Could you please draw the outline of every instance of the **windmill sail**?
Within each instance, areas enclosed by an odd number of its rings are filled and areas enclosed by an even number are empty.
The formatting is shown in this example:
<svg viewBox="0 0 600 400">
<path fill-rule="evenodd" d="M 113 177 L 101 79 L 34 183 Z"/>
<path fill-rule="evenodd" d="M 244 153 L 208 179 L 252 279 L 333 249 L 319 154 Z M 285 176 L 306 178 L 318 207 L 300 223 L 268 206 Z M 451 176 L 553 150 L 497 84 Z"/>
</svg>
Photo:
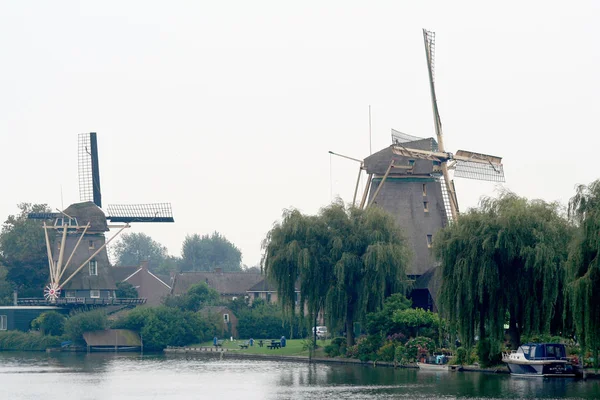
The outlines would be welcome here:
<svg viewBox="0 0 600 400">
<path fill-rule="evenodd" d="M 78 145 L 78 165 L 79 179 L 80 201 L 84 202 L 89 201 L 93 201 L 98 207 L 102 207 L 100 184 L 97 137 L 95 132 L 79 134 Z"/>
</svg>

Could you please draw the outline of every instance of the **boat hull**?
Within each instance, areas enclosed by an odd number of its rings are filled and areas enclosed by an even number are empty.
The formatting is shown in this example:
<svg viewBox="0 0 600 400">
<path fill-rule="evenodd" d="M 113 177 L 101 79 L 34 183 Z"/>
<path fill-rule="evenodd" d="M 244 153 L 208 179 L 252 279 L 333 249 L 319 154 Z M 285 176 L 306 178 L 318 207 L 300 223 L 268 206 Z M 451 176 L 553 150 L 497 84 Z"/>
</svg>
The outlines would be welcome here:
<svg viewBox="0 0 600 400">
<path fill-rule="evenodd" d="M 423 370 L 434 371 L 447 371 L 450 369 L 449 368 L 448 364 L 433 364 L 423 363 L 417 362 L 417 366 L 421 369 Z"/>
<path fill-rule="evenodd" d="M 575 377 L 576 373 L 570 364 L 554 362 L 531 364 L 511 363 L 507 361 L 507 365 L 511 374 L 515 376 L 528 376 L 551 377 Z"/>
</svg>

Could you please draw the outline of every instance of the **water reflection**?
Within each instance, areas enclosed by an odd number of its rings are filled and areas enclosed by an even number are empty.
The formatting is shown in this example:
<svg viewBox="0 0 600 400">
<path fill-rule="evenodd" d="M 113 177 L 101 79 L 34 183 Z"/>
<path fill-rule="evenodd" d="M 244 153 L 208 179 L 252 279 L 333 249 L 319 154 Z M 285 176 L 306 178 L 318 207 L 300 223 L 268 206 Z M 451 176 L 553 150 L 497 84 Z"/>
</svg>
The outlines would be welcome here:
<svg viewBox="0 0 600 400">
<path fill-rule="evenodd" d="M 337 364 L 315 364 L 187 357 L 165 357 L 161 355 L 111 354 L 82 354 L 0 353 L 0 386 L 5 399 L 37 399 L 46 395 L 49 387 L 59 393 L 68 393 L 71 399 L 145 399 L 149 398 L 168 399 L 198 398 L 249 399 L 324 399 L 471 398 L 478 399 L 503 398 L 600 398 L 600 382 L 594 381 L 583 382 L 570 379 L 552 379 L 518 378 L 497 374 L 442 372 Z"/>
</svg>

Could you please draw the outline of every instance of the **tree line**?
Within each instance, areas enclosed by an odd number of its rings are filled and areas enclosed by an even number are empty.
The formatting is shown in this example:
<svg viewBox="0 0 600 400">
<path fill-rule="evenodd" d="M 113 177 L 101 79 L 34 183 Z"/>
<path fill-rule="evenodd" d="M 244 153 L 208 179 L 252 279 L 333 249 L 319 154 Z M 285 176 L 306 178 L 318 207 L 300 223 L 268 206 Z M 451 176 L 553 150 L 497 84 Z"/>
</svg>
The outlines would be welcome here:
<svg viewBox="0 0 600 400">
<path fill-rule="evenodd" d="M 600 344 L 600 302 L 594 300 L 600 285 L 600 180 L 588 185 L 580 185 L 566 208 L 557 203 L 525 199 L 507 191 L 494 198 L 483 198 L 478 207 L 468 211 L 434 237 L 434 252 L 439 261 L 442 283 L 438 306 L 449 330 L 469 347 L 476 342 L 480 361 L 485 364 L 497 362 L 506 343 L 514 350 L 524 337 L 529 339 L 536 335 L 558 335 L 575 340 L 583 350 L 593 351 L 596 361 Z M 291 317 L 296 311 L 294 286 L 301 285 L 300 304 L 306 305 L 311 320 L 315 321 L 319 312 L 324 311 L 329 326 L 346 332 L 346 348 L 354 346 L 354 322 L 366 323 L 368 314 L 382 309 L 385 299 L 393 293 L 407 294 L 406 268 L 411 256 L 406 242 L 391 215 L 376 207 L 360 210 L 346 207 L 339 202 L 324 208 L 316 215 L 305 215 L 296 210 L 287 210 L 265 239 L 262 265 L 268 276 L 276 283 L 283 307 Z"/>
</svg>

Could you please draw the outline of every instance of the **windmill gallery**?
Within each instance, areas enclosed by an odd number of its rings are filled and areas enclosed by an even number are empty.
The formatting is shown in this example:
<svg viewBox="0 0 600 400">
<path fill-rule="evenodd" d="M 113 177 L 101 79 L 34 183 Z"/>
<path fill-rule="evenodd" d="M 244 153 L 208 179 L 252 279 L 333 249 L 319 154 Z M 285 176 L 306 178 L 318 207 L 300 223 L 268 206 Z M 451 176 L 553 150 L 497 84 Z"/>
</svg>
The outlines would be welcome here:
<svg viewBox="0 0 600 400">
<path fill-rule="evenodd" d="M 364 170 L 368 175 L 368 182 L 357 205 L 358 181 L 354 193 L 353 205 L 362 208 L 378 206 L 391 213 L 405 232 L 415 256 L 409 269 L 409 277 L 416 282 L 411 296 L 415 307 L 436 311 L 436 281 L 434 275 L 436 264 L 431 253 L 432 239 L 436 232 L 459 216 L 458 200 L 449 171 L 454 170 L 454 176 L 498 182 L 505 181 L 501 157 L 461 150 L 453 154 L 445 150 L 435 90 L 435 42 L 433 33 L 423 30 L 436 138 L 421 138 L 392 130 L 392 144 L 360 161 L 359 178 Z M 17 300 L 18 306 L 39 307 L 40 314 L 48 306 L 70 308 L 84 306 L 128 305 L 143 304 L 145 299 L 120 299 L 115 296 L 115 283 L 106 247 L 133 223 L 161 223 L 174 222 L 170 204 L 166 203 L 108 205 L 103 211 L 100 177 L 97 134 L 93 132 L 78 135 L 78 162 L 80 201 L 59 212 L 29 214 L 30 219 L 41 220 L 45 236 L 50 280 L 40 298 L 21 298 Z M 111 229 L 117 230 L 107 238 L 105 234 Z"/>
</svg>

